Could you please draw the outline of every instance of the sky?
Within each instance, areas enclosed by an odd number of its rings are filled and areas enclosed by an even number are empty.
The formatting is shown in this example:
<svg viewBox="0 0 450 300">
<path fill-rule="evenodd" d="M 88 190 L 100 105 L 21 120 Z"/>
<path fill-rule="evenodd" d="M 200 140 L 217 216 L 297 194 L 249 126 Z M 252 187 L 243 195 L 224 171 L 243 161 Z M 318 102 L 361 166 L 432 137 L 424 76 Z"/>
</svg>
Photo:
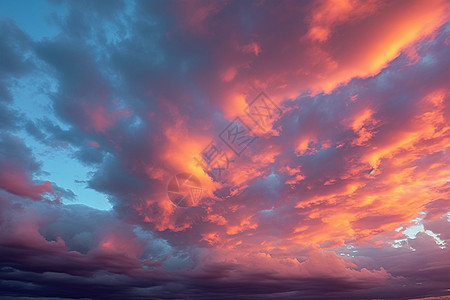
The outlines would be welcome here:
<svg viewBox="0 0 450 300">
<path fill-rule="evenodd" d="M 0 0 L 0 299 L 244 299 L 450 299 L 450 1 L 439 0 L 198 1 L 36 0 Z"/>
</svg>

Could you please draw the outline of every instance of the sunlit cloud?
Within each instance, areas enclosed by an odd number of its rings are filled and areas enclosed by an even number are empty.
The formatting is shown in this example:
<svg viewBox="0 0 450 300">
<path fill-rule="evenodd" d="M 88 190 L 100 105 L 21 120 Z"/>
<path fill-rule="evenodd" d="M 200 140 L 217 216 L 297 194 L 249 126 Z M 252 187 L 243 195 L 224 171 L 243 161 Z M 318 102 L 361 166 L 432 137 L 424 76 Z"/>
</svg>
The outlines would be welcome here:
<svg viewBox="0 0 450 300">
<path fill-rule="evenodd" d="M 449 296 L 450 266 L 450 118 L 449 1 L 269 1 L 100 1 L 41 1 L 33 19 L 21 6 L 8 0 L 0 5 L 0 42 L 0 299 L 22 298 L 159 299 L 430 299 Z M 49 32 L 38 35 L 24 21 Z M 101 200 L 109 204 L 102 211 Z"/>
</svg>

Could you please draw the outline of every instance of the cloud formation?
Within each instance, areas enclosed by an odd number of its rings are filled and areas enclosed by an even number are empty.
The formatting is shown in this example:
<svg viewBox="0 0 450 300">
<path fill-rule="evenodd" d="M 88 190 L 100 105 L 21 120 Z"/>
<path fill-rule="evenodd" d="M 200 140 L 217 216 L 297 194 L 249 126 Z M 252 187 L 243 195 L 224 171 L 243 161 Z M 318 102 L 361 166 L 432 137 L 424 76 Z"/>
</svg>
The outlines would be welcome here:
<svg viewBox="0 0 450 300">
<path fill-rule="evenodd" d="M 12 19 L 1 21 L 0 102 L 0 235 L 0 299 L 15 297 L 54 297 L 58 299 L 325 299 L 413 299 L 449 296 L 450 186 L 450 94 L 448 86 L 450 75 L 449 5 L 447 1 L 263 1 L 151 1 L 53 1 L 50 7 L 66 11 L 62 14 L 50 13 L 46 18 L 60 33 L 43 39 L 27 35 Z M 45 170 L 50 157 L 41 153 L 68 153 L 63 174 L 71 174 L 77 163 L 91 170 L 79 183 L 106 196 L 114 208 L 101 211 L 76 202 L 77 192 L 66 187 L 67 180 Z M 194 207 L 176 207 L 167 196 L 168 180 L 183 171 L 194 175 L 202 182 L 202 196 Z M 262 89 L 282 112 L 264 128 L 244 112 Z M 219 179 L 204 171 L 197 160 L 209 145 L 220 147 L 231 161 Z M 237 156 L 225 143 L 226 129 L 236 117 L 257 137 Z M 45 98 L 48 104 L 30 108 L 19 88 L 31 84 L 25 88 Z"/>
</svg>

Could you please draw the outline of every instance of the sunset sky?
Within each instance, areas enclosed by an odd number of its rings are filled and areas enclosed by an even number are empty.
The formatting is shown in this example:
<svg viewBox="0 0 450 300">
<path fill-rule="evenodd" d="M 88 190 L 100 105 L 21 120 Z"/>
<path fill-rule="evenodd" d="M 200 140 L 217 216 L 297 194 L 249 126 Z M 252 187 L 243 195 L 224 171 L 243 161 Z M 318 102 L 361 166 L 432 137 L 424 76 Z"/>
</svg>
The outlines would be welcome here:
<svg viewBox="0 0 450 300">
<path fill-rule="evenodd" d="M 213 299 L 296 299 L 450 299 L 450 1 L 437 0 L 199 1 L 132 1 L 0 0 L 0 299 Z M 174 198 L 180 185 L 189 197 Z"/>
</svg>

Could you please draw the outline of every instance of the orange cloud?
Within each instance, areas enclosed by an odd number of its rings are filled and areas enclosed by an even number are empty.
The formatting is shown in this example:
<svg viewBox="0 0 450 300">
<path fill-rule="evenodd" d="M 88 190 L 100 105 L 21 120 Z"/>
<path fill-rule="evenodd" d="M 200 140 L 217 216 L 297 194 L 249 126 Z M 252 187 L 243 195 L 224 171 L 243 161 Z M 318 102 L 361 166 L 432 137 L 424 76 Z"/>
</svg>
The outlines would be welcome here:
<svg viewBox="0 0 450 300">
<path fill-rule="evenodd" d="M 311 39 L 323 42 L 329 38 L 334 28 L 335 27 L 343 23 L 354 22 L 359 19 L 374 13 L 383 2 L 374 0 L 369 1 L 349 0 L 324 0 L 316 2 L 312 14 L 309 32 L 308 35 Z"/>
</svg>

